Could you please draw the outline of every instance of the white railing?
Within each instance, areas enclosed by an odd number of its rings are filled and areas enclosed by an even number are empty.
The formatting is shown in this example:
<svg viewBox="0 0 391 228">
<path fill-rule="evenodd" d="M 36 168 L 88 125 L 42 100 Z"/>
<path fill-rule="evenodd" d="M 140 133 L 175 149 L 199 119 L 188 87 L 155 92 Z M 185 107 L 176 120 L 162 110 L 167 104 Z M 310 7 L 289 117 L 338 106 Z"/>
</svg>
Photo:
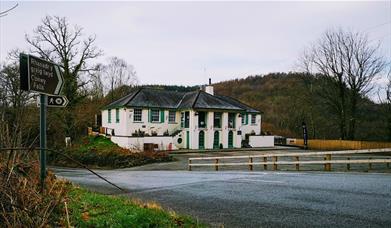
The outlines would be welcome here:
<svg viewBox="0 0 391 228">
<path fill-rule="evenodd" d="M 372 169 L 372 163 L 385 163 L 388 169 L 390 166 L 391 158 L 381 159 L 374 159 L 370 158 L 364 159 L 351 159 L 347 157 L 343 160 L 332 160 L 332 156 L 339 155 L 369 154 L 370 154 L 391 152 L 391 148 L 385 148 L 383 149 L 376 149 L 354 150 L 335 151 L 317 152 L 284 153 L 279 153 L 255 155 L 231 156 L 202 157 L 192 158 L 188 158 L 188 168 L 190 172 L 193 167 L 214 167 L 217 172 L 220 166 L 248 166 L 249 170 L 253 170 L 254 165 L 263 165 L 266 171 L 268 165 L 272 165 L 274 170 L 278 170 L 278 165 L 295 165 L 296 170 L 300 171 L 300 165 L 313 164 L 324 164 L 324 171 L 331 171 L 331 164 L 347 164 L 347 170 L 350 170 L 350 164 L 368 164 L 368 169 Z M 325 160 L 312 160 L 300 161 L 299 157 L 304 157 L 307 156 L 313 156 L 317 157 L 322 156 Z M 231 159 L 248 159 L 248 162 L 220 162 L 223 160 L 229 160 Z M 278 161 L 280 157 L 290 157 L 295 159 L 292 161 Z M 215 161 L 212 163 L 194 163 L 194 161 Z M 255 161 L 255 159 L 261 159 L 261 161 Z M 267 160 L 271 157 L 271 161 Z"/>
</svg>

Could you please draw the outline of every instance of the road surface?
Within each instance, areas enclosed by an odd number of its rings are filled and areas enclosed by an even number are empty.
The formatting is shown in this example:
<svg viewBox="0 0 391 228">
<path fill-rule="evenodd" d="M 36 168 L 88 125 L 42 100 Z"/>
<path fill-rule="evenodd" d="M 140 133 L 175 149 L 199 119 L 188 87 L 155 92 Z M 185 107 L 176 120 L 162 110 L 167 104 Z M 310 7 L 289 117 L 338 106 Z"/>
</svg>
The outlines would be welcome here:
<svg viewBox="0 0 391 228">
<path fill-rule="evenodd" d="M 96 171 L 100 174 L 128 191 L 128 196 L 159 202 L 163 207 L 172 209 L 182 214 L 187 214 L 215 227 L 222 225 L 226 227 L 391 227 L 391 174 L 359 173 L 286 172 L 246 172 L 236 171 L 214 172 L 160 171 L 138 171 L 123 169 L 125 170 Z M 120 192 L 94 176 L 85 170 L 56 168 L 55 171 L 57 175 L 78 183 L 93 190 L 109 194 L 120 194 Z"/>
</svg>

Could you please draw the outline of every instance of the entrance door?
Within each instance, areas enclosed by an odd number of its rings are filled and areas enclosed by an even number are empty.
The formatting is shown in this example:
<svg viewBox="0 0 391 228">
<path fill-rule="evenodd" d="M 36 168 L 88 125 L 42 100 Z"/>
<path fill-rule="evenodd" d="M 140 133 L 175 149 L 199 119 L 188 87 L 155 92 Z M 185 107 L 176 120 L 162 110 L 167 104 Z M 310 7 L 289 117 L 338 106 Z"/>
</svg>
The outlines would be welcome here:
<svg viewBox="0 0 391 228">
<path fill-rule="evenodd" d="M 204 149 L 205 147 L 205 135 L 204 131 L 200 131 L 199 134 L 199 149 Z"/>
<path fill-rule="evenodd" d="M 186 131 L 186 148 L 189 149 L 190 140 L 189 135 L 189 131 Z"/>
<path fill-rule="evenodd" d="M 219 147 L 219 133 L 220 132 L 216 131 L 215 130 L 214 135 L 213 148 L 216 149 L 220 148 Z"/>
<path fill-rule="evenodd" d="M 233 131 L 229 131 L 228 136 L 228 146 L 229 148 L 233 148 Z"/>
</svg>

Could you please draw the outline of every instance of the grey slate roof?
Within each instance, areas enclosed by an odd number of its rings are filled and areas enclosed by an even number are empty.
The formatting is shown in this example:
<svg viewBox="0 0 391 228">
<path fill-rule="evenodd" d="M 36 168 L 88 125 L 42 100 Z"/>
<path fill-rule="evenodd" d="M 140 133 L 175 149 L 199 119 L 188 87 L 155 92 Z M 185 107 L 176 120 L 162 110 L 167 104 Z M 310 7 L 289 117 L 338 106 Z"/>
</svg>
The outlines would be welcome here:
<svg viewBox="0 0 391 228">
<path fill-rule="evenodd" d="M 234 105 L 243 109 L 250 113 L 262 113 L 262 111 L 260 111 L 256 110 L 249 106 L 231 97 L 220 95 L 215 95 L 216 97 Z"/>
<path fill-rule="evenodd" d="M 201 90 L 187 93 L 147 88 L 141 88 L 136 91 L 129 94 L 111 103 L 102 109 L 110 109 L 120 107 L 136 107 L 155 108 L 178 109 L 208 109 L 231 110 L 241 112 L 247 112 L 260 113 L 256 110 L 232 98 L 224 96 L 218 96 L 209 94 Z"/>
</svg>

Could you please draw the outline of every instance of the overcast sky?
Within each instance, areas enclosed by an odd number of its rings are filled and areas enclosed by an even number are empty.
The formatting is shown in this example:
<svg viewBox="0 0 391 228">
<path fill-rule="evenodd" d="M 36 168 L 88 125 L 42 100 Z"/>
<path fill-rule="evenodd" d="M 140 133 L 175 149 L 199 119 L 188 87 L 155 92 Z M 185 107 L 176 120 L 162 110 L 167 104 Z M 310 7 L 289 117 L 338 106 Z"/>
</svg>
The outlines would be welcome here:
<svg viewBox="0 0 391 228">
<path fill-rule="evenodd" d="M 236 78 L 243 78 L 249 75 L 293 71 L 298 57 L 306 46 L 317 40 L 326 29 L 340 27 L 367 32 L 374 43 L 381 41 L 381 52 L 389 59 L 391 55 L 391 2 L 266 2 L 133 2 L 19 2 L 19 6 L 5 17 L 0 18 L 0 61 L 4 60 L 7 52 L 14 48 L 28 48 L 24 38 L 25 33 L 30 34 L 45 15 L 55 15 L 68 17 L 70 23 L 82 26 L 85 34 L 97 34 L 96 44 L 106 55 L 98 60 L 102 62 L 108 57 L 116 56 L 124 59 L 135 67 L 141 84 L 173 84 L 186 85 L 205 84 L 210 76 L 214 82 Z M 0 2 L 1 11 L 11 7 L 16 2 Z"/>
</svg>

